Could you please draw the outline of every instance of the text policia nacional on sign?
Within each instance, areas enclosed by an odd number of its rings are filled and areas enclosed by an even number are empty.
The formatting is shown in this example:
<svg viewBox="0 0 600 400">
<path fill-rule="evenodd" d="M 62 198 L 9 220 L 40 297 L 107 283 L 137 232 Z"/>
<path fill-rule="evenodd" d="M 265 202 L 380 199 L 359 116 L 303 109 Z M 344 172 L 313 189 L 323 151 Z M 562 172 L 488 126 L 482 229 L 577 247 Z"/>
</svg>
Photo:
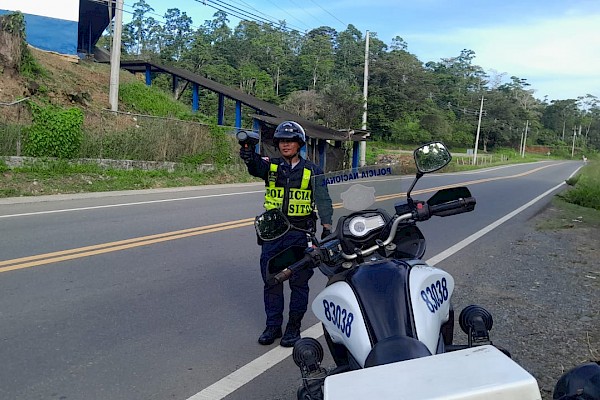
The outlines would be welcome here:
<svg viewBox="0 0 600 400">
<path fill-rule="evenodd" d="M 320 180 L 320 186 L 325 186 L 331 184 L 345 182 L 362 179 L 376 177 L 381 176 L 392 175 L 392 171 L 391 167 L 387 167 L 383 168 L 373 168 L 360 171 L 356 171 L 340 173 L 336 175 L 324 177 Z"/>
</svg>

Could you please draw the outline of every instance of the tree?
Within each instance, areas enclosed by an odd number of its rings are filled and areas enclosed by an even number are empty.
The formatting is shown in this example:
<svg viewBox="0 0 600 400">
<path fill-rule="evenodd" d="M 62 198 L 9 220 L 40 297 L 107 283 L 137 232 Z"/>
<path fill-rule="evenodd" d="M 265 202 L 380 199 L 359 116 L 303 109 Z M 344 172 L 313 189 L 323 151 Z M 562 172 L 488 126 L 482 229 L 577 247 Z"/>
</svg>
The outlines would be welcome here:
<svg viewBox="0 0 600 400">
<path fill-rule="evenodd" d="M 317 114 L 320 120 L 324 122 L 327 126 L 335 127 L 339 129 L 350 129 L 359 127 L 361 122 L 361 117 L 363 110 L 363 96 L 360 88 L 347 82 L 339 81 L 327 85 L 322 92 L 322 100 Z"/>
<path fill-rule="evenodd" d="M 568 138 L 568 132 L 572 131 L 573 127 L 577 124 L 579 112 L 577 105 L 577 100 L 573 99 L 569 99 L 567 100 L 553 100 L 550 105 L 545 107 L 541 120 L 544 125 L 555 132 L 558 138 L 564 142 L 566 135 Z"/>
<path fill-rule="evenodd" d="M 200 73 L 203 67 L 209 64 L 215 57 L 210 41 L 209 35 L 200 27 L 193 35 L 190 42 L 190 45 L 184 50 L 180 61 L 183 67 L 195 73 Z"/>
<path fill-rule="evenodd" d="M 423 109 L 425 103 L 434 89 L 433 82 L 416 56 L 403 50 L 393 50 L 389 52 L 379 52 L 370 64 L 369 73 L 369 96 L 368 100 L 369 118 L 369 129 L 375 131 L 383 131 L 388 130 L 391 123 L 400 119 L 407 113 L 412 113 L 416 118 Z"/>
<path fill-rule="evenodd" d="M 391 50 L 396 50 L 407 51 L 408 47 L 408 45 L 405 40 L 401 37 L 397 36 L 392 39 L 392 45 L 390 46 Z"/>
<path fill-rule="evenodd" d="M 240 89 L 241 90 L 246 93 L 261 99 L 269 101 L 274 99 L 275 95 L 273 89 L 273 84 L 271 78 L 268 73 L 262 70 L 255 65 L 248 64 L 238 68 Z"/>
<path fill-rule="evenodd" d="M 362 85 L 362 81 L 365 59 L 364 60 L 365 46 L 365 40 L 360 32 L 352 25 L 348 25 L 347 29 L 339 33 L 337 37 L 334 60 L 335 64 L 336 78 L 341 81 L 345 81 L 353 84 Z"/>
<path fill-rule="evenodd" d="M 224 11 L 217 11 L 213 16 L 213 20 L 205 21 L 204 27 L 206 28 L 206 33 L 210 36 L 211 44 L 215 45 L 223 42 L 229 38 L 231 34 L 231 30 L 228 26 L 229 21 L 227 15 Z"/>
<path fill-rule="evenodd" d="M 529 110 L 539 102 L 533 97 L 535 91 L 532 89 L 527 89 L 530 85 L 527 81 L 527 79 L 519 78 L 515 76 L 511 76 L 511 83 L 505 84 L 500 86 L 499 89 L 500 90 L 510 94 L 519 104 L 524 110 Z"/>
<path fill-rule="evenodd" d="M 334 50 L 333 45 L 335 42 L 335 29 L 327 27 L 320 27 L 309 32 L 305 37 L 299 56 L 300 67 L 305 77 L 311 77 L 307 87 L 316 90 L 318 83 L 320 88 L 324 87 L 330 77 L 334 64 Z"/>
<path fill-rule="evenodd" d="M 135 38 L 137 46 L 136 53 L 139 55 L 145 50 L 145 46 L 148 40 L 148 35 L 149 31 L 148 26 L 148 21 L 145 20 L 145 15 L 155 10 L 151 6 L 147 4 L 145 0 L 138 0 L 133 6 L 134 10 L 132 19 L 130 23 L 132 36 Z"/>
<path fill-rule="evenodd" d="M 167 10 L 164 16 L 166 22 L 164 27 L 165 43 L 161 53 L 161 59 L 168 61 L 179 61 L 183 53 L 189 46 L 192 36 L 192 19 L 185 13 L 176 8 L 172 8 Z"/>
<path fill-rule="evenodd" d="M 296 91 L 290 94 L 284 102 L 283 107 L 288 111 L 308 119 L 315 119 L 321 101 L 321 97 L 315 90 L 302 90 L 300 91 Z"/>
<path fill-rule="evenodd" d="M 458 57 L 442 58 L 440 62 L 430 62 L 425 65 L 433 74 L 436 80 L 437 91 L 436 95 L 442 103 L 450 103 L 456 106 L 460 106 L 471 105 L 475 99 L 479 98 L 479 93 L 484 87 L 486 83 L 486 77 L 485 73 L 481 67 L 472 63 L 475 57 L 475 52 L 467 49 L 463 49 Z"/>
</svg>

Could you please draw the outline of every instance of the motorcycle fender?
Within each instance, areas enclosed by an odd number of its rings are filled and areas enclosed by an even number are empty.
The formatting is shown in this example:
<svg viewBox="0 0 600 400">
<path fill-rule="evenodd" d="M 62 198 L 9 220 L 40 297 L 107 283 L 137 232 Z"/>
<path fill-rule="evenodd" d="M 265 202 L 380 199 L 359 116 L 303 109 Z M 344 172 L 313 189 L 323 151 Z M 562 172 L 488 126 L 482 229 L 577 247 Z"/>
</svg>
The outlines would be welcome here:
<svg viewBox="0 0 600 400">
<path fill-rule="evenodd" d="M 323 324 L 330 336 L 333 342 L 344 345 L 362 367 L 371 349 L 371 342 L 368 335 L 366 325 L 360 309 L 359 303 L 351 287 L 345 282 L 340 281 L 327 286 L 323 291 L 318 294 L 312 304 L 312 311 Z"/>
<path fill-rule="evenodd" d="M 449 320 L 450 302 L 454 287 L 454 280 L 451 275 L 440 269 L 428 265 L 424 263 L 416 263 L 411 269 L 409 277 L 409 285 L 417 338 L 426 345 L 432 354 L 436 354 L 440 335 L 441 324 Z"/>
</svg>

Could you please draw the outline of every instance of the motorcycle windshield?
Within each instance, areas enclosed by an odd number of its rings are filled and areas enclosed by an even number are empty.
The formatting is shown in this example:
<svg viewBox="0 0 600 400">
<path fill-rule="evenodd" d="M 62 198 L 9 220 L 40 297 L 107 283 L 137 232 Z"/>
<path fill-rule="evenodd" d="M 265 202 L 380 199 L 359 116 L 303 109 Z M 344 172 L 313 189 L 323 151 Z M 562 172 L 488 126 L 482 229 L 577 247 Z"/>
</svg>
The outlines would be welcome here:
<svg viewBox="0 0 600 400">
<path fill-rule="evenodd" d="M 393 204 L 406 195 L 403 189 L 413 178 L 406 175 L 411 172 L 406 166 L 399 164 L 392 165 L 379 165 L 332 172 L 312 177 L 312 184 L 316 194 L 317 208 L 319 207 L 319 194 L 326 190 L 332 202 L 334 209 L 339 209 L 337 217 L 358 211 L 376 208 L 384 208 L 393 213 Z"/>
</svg>

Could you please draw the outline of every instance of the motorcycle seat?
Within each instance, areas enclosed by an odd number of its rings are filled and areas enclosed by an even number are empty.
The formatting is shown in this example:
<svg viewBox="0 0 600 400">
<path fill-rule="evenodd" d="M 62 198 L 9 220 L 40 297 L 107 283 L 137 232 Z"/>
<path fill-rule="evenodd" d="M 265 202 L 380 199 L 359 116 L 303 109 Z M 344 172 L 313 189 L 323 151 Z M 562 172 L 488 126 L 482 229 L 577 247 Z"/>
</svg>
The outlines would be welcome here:
<svg viewBox="0 0 600 400">
<path fill-rule="evenodd" d="M 376 343 L 370 352 L 365 361 L 364 367 L 366 368 L 381 365 L 423 357 L 432 355 L 425 344 L 414 338 L 406 336 L 393 336 L 384 339 Z"/>
</svg>

